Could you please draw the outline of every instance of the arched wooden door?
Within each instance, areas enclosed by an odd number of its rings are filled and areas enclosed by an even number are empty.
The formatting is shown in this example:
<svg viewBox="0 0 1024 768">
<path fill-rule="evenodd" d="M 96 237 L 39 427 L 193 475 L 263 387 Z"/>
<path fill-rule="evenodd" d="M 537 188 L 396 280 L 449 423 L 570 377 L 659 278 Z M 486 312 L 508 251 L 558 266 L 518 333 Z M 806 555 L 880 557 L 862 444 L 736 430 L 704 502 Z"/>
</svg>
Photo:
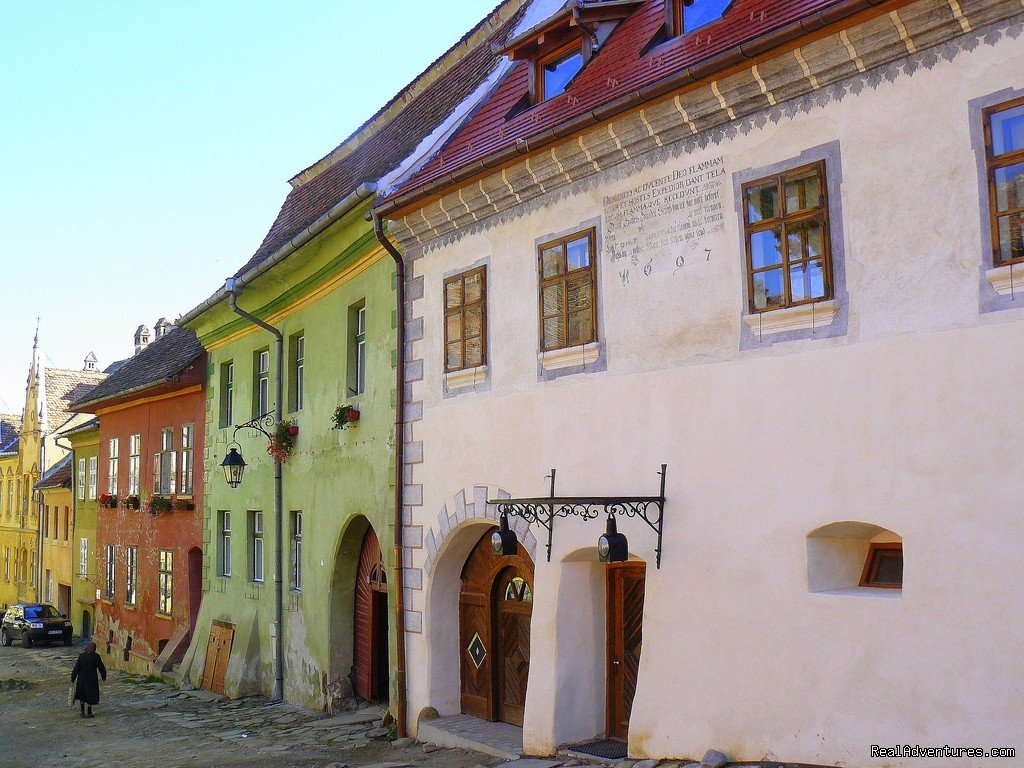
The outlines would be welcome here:
<svg viewBox="0 0 1024 768">
<path fill-rule="evenodd" d="M 490 528 L 482 536 L 467 559 L 463 571 L 460 597 L 461 685 L 461 703 L 463 713 L 489 720 L 498 720 L 522 726 L 530 658 L 530 627 L 533 597 L 533 563 L 521 547 L 515 556 L 503 557 L 494 554 L 490 546 L 490 536 L 496 528 Z"/>
<path fill-rule="evenodd" d="M 389 697 L 387 573 L 383 560 L 381 548 L 375 533 L 371 526 L 364 536 L 356 572 L 354 637 L 353 650 L 354 688 L 357 695 L 367 701 L 387 701 Z"/>
</svg>

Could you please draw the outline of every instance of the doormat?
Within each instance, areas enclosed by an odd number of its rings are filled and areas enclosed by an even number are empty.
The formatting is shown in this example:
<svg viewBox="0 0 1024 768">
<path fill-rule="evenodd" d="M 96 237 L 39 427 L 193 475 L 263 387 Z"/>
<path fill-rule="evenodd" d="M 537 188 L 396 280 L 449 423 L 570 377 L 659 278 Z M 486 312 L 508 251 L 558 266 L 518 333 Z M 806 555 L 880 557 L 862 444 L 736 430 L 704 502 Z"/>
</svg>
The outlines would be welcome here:
<svg viewBox="0 0 1024 768">
<path fill-rule="evenodd" d="M 600 758 L 613 759 L 619 759 L 627 757 L 627 742 L 615 739 L 606 739 L 603 740 L 571 745 L 562 748 L 564 749 Z"/>
</svg>

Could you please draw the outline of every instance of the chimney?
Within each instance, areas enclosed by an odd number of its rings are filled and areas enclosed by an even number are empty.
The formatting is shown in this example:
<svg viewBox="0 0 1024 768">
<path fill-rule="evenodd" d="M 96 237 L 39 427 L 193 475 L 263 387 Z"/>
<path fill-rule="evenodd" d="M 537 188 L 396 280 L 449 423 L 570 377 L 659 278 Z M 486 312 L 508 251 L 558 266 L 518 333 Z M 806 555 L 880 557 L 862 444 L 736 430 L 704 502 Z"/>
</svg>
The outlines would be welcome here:
<svg viewBox="0 0 1024 768">
<path fill-rule="evenodd" d="M 137 354 L 150 343 L 150 329 L 144 325 L 140 325 L 136 330 L 134 339 L 135 347 L 135 354 Z"/>
<path fill-rule="evenodd" d="M 154 340 L 162 337 L 174 326 L 165 316 L 156 321 L 154 328 Z"/>
<path fill-rule="evenodd" d="M 96 370 L 97 358 L 92 350 L 86 357 L 84 361 L 83 371 L 88 372 L 95 372 Z"/>
</svg>

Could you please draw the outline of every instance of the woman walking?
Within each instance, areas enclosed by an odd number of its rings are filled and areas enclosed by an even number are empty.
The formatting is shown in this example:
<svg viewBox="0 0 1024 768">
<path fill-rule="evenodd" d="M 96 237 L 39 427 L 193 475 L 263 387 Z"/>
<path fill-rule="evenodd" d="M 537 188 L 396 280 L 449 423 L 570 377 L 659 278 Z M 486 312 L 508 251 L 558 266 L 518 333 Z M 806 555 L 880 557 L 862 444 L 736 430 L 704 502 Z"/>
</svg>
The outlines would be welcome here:
<svg viewBox="0 0 1024 768">
<path fill-rule="evenodd" d="M 82 718 L 93 718 L 92 706 L 99 704 L 99 675 L 105 682 L 107 675 L 106 670 L 101 658 L 97 652 L 95 643 L 90 642 L 79 656 L 71 675 L 71 681 L 76 684 L 74 699 L 80 702 Z"/>
</svg>

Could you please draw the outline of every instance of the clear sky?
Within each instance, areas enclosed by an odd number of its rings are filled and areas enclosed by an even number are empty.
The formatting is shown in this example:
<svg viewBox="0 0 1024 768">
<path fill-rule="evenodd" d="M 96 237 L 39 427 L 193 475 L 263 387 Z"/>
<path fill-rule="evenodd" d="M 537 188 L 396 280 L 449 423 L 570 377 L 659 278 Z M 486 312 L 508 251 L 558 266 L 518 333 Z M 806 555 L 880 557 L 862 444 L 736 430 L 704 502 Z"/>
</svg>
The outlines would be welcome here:
<svg viewBox="0 0 1024 768">
<path fill-rule="evenodd" d="M 79 369 L 88 351 L 95 351 L 102 366 L 131 354 L 134 329 L 164 316 L 173 320 L 215 291 L 256 249 L 288 192 L 287 179 L 330 151 L 494 7 L 498 0 L 387 1 L 148 0 L 133 3 L 109 2 L 7 2 L 0 18 L 0 411 L 20 413 L 37 314 L 41 319 L 41 344 L 47 365 Z"/>
</svg>

